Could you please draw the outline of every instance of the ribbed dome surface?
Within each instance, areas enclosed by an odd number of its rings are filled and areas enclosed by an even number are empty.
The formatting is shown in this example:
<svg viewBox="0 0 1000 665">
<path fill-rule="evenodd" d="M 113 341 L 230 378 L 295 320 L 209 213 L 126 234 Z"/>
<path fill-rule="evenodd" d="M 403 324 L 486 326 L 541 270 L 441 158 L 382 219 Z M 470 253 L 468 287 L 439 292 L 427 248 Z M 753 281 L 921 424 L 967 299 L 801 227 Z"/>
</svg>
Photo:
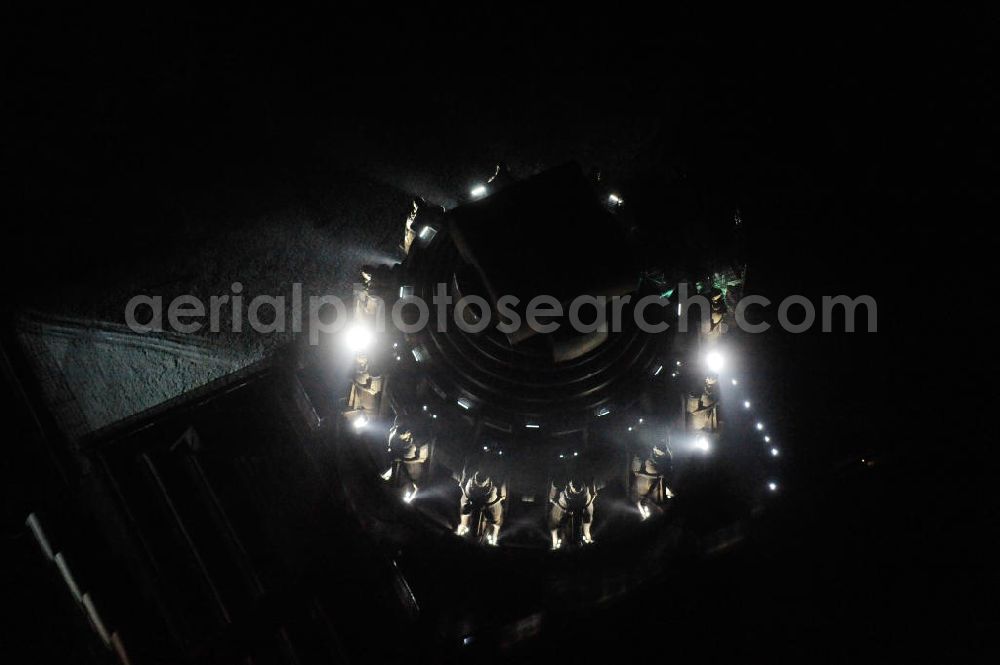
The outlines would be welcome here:
<svg viewBox="0 0 1000 665">
<path fill-rule="evenodd" d="M 610 334 L 602 344 L 577 358 L 562 362 L 555 361 L 545 335 L 513 345 L 496 328 L 496 317 L 482 333 L 466 333 L 454 323 L 453 304 L 448 309 L 447 331 L 436 330 L 436 315 L 432 306 L 431 324 L 408 338 L 413 348 L 421 347 L 422 364 L 429 379 L 451 399 L 467 398 L 484 414 L 519 427 L 528 422 L 561 428 L 582 426 L 602 409 L 618 409 L 633 402 L 658 366 L 665 336 L 642 332 L 635 326 L 630 305 L 623 308 L 623 332 Z M 464 265 L 460 255 L 444 228 L 430 242 L 415 244 L 405 264 L 404 282 L 430 306 L 437 283 L 446 284 L 456 301 L 455 275 Z"/>
</svg>

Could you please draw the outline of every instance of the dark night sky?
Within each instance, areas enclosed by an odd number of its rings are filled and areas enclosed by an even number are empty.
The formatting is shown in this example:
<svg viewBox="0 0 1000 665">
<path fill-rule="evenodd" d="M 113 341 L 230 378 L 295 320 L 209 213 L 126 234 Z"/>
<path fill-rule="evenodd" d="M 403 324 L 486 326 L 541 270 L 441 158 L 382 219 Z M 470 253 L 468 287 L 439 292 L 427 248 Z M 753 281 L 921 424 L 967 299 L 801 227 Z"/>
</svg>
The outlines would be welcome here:
<svg viewBox="0 0 1000 665">
<path fill-rule="evenodd" d="M 501 158 L 525 169 L 573 158 L 622 179 L 683 169 L 698 187 L 739 204 L 754 227 L 750 256 L 752 288 L 769 296 L 871 293 L 880 301 L 878 336 L 776 335 L 761 351 L 799 438 L 816 442 L 798 461 L 803 478 L 823 478 L 825 494 L 852 480 L 830 475 L 838 460 L 865 449 L 882 452 L 892 463 L 877 487 L 860 488 L 841 503 L 823 496 L 807 507 L 846 531 L 880 536 L 871 544 L 809 533 L 800 548 L 827 546 L 823 560 L 845 556 L 849 572 L 878 568 L 883 591 L 889 626 L 910 625 L 908 604 L 927 609 L 979 585 L 956 570 L 978 570 L 985 555 L 968 543 L 980 538 L 985 505 L 953 511 L 951 503 L 974 503 L 989 481 L 972 463 L 974 452 L 949 443 L 948 460 L 925 451 L 948 417 L 938 330 L 932 296 L 963 291 L 976 279 L 966 267 L 941 261 L 948 234 L 981 244 L 994 209 L 978 207 L 990 195 L 988 143 L 996 129 L 994 82 L 985 70 L 995 33 L 986 20 L 917 20 L 903 11 L 881 15 L 757 14 L 728 18 L 619 16 L 611 9 L 513 10 L 497 5 L 479 21 L 463 13 L 440 19 L 387 9 L 377 21 L 335 12 L 327 18 L 262 14 L 164 16 L 145 11 L 11 16 L 5 22 L 5 107 L 13 111 L 3 133 L 5 195 L 4 293 L 15 304 L 21 293 L 65 280 L 144 246 L 176 222 L 177 211 L 221 207 L 233 212 L 284 206 L 328 180 L 359 172 L 397 185 L 449 195 Z M 940 560 L 926 553 L 941 536 L 952 545 Z M 980 368 L 971 368 L 953 384 L 958 394 Z M 914 570 L 927 575 L 919 592 L 908 584 Z M 830 620 L 842 620 L 849 610 L 827 608 Z"/>
</svg>

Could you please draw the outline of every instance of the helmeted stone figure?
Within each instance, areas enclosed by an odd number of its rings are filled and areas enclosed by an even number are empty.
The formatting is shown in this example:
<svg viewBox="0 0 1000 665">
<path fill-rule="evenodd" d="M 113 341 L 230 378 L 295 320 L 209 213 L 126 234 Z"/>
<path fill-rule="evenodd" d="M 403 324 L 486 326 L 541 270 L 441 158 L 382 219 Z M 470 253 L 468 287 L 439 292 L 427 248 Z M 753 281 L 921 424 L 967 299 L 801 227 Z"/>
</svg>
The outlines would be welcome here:
<svg viewBox="0 0 1000 665">
<path fill-rule="evenodd" d="M 714 375 L 705 379 L 703 390 L 699 393 L 695 392 L 689 393 L 686 402 L 686 414 L 685 418 L 686 430 L 690 432 L 703 432 L 714 433 L 718 431 L 719 425 L 717 386 L 717 379 Z"/>
<path fill-rule="evenodd" d="M 668 484 L 672 478 L 672 454 L 669 448 L 669 437 L 663 443 L 657 443 L 632 457 L 630 470 L 632 475 L 631 494 L 630 500 L 636 504 L 642 518 L 646 520 L 651 514 L 651 506 L 660 505 L 674 496 Z"/>
<path fill-rule="evenodd" d="M 355 372 L 348 403 L 351 410 L 363 410 L 370 414 L 376 414 L 380 412 L 383 381 L 381 373 L 376 374 L 373 370 L 368 356 L 362 354 L 357 356 L 355 363 Z"/>
<path fill-rule="evenodd" d="M 415 497 L 427 474 L 427 464 L 429 460 L 432 442 L 430 436 L 419 427 L 412 426 L 407 418 L 398 417 L 389 432 L 387 450 L 390 463 L 388 470 L 382 474 L 383 479 L 396 483 L 402 487 L 406 487 L 403 498 L 407 502 L 411 502 Z"/>
<path fill-rule="evenodd" d="M 716 340 L 724 333 L 723 321 L 728 310 L 723 292 L 718 287 L 713 287 L 709 292 L 710 312 L 709 326 L 706 335 L 709 339 Z"/>
<path fill-rule="evenodd" d="M 463 477 L 459 482 L 462 493 L 460 501 L 460 521 L 456 533 L 461 536 L 470 532 L 472 528 L 479 526 L 471 524 L 473 515 L 478 510 L 480 517 L 485 521 L 487 543 L 497 546 L 500 529 L 503 521 L 503 503 L 506 498 L 506 485 L 497 485 L 490 476 L 480 471 L 476 471 L 468 478 Z"/>
<path fill-rule="evenodd" d="M 584 543 L 592 543 L 591 527 L 594 513 L 594 502 L 597 496 L 597 490 L 594 484 L 584 482 L 578 479 L 572 479 L 560 488 L 553 482 L 550 487 L 549 498 L 550 507 L 549 512 L 548 525 L 550 532 L 552 549 L 560 549 L 562 542 L 559 532 L 565 526 L 568 519 L 572 516 L 579 520 L 581 528 L 581 536 Z"/>
</svg>

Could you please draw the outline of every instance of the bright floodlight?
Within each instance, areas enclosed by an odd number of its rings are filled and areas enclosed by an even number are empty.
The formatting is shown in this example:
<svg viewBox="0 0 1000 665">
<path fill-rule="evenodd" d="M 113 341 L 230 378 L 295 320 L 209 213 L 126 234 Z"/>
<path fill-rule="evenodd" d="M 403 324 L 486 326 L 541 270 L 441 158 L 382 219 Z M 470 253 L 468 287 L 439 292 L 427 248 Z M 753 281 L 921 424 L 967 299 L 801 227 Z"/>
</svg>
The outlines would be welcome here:
<svg viewBox="0 0 1000 665">
<path fill-rule="evenodd" d="M 355 417 L 352 424 L 355 430 L 360 430 L 364 428 L 368 423 L 368 419 L 366 415 L 362 413 Z"/>
<path fill-rule="evenodd" d="M 772 481 L 768 483 L 768 489 L 771 491 L 776 491 L 778 487 L 777 483 Z"/>
<path fill-rule="evenodd" d="M 747 400 L 743 402 L 744 408 L 749 409 L 751 406 L 751 402 L 748 400 Z"/>
<path fill-rule="evenodd" d="M 355 353 L 359 353 L 368 349 L 374 341 L 375 337 L 373 332 L 367 327 L 360 323 L 353 323 L 345 332 L 345 343 L 350 350 Z"/>
<path fill-rule="evenodd" d="M 757 422 L 756 424 L 756 428 L 758 431 L 762 431 L 764 428 L 764 426 L 762 422 Z"/>
<path fill-rule="evenodd" d="M 618 195 L 614 194 L 610 194 L 608 199 L 611 204 L 618 205 L 622 203 L 622 200 Z"/>
<path fill-rule="evenodd" d="M 770 436 L 766 435 L 764 437 L 764 441 L 767 443 L 769 443 L 771 439 Z"/>
<path fill-rule="evenodd" d="M 732 385 L 734 386 L 738 385 L 738 380 L 735 378 L 734 377 L 731 381 Z"/>
<path fill-rule="evenodd" d="M 712 351 L 707 354 L 705 359 L 709 370 L 714 373 L 719 373 L 722 369 L 724 365 L 724 358 L 720 352 Z"/>
<path fill-rule="evenodd" d="M 479 198 L 486 195 L 488 189 L 483 185 L 476 185 L 470 192 L 471 196 L 475 198 Z"/>
<path fill-rule="evenodd" d="M 710 449 L 710 445 L 708 440 L 706 436 L 702 436 L 697 439 L 695 443 L 695 447 L 703 452 L 707 453 Z"/>
<path fill-rule="evenodd" d="M 779 456 L 779 449 L 775 447 L 772 447 L 770 451 L 772 456 L 776 457 Z"/>
</svg>

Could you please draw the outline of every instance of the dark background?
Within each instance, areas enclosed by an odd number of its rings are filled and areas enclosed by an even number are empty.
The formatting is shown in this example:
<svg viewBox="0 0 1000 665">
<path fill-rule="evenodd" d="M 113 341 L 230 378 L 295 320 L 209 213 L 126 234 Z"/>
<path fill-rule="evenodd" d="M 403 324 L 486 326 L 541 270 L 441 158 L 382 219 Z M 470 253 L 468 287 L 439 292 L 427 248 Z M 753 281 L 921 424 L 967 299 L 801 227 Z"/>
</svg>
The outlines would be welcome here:
<svg viewBox="0 0 1000 665">
<path fill-rule="evenodd" d="M 227 225 L 257 211 L 300 208 L 320 221 L 349 213 L 319 204 L 328 186 L 371 182 L 452 204 L 500 158 L 522 175 L 572 159 L 601 170 L 614 182 L 684 182 L 688 197 L 737 203 L 749 229 L 750 290 L 778 300 L 785 295 L 873 294 L 879 305 L 878 334 L 771 333 L 755 340 L 753 363 L 789 446 L 787 499 L 768 516 L 758 543 L 735 561 L 693 573 L 685 588 L 660 590 L 669 608 L 624 607 L 598 619 L 597 640 L 615 648 L 642 645 L 674 654 L 839 660 L 930 649 L 963 661 L 994 651 L 996 574 L 985 545 L 996 531 L 992 475 L 977 455 L 989 439 L 980 418 L 988 394 L 974 387 L 991 365 L 965 359 L 968 352 L 993 356 L 984 323 L 957 298 L 989 286 L 973 273 L 975 258 L 952 248 L 951 239 L 987 248 L 992 217 L 989 143 L 996 131 L 994 80 L 989 71 L 996 25 L 984 17 L 811 13 L 644 16 L 619 14 L 617 7 L 511 8 L 497 5 L 481 18 L 461 13 L 439 17 L 387 8 L 376 21 L 335 8 L 325 17 L 264 12 L 157 14 L 143 10 L 9 15 L 4 22 L 5 180 L 2 294 L 9 307 L 170 241 L 171 229 L 207 223 Z M 31 593 L 5 580 L 12 607 Z M 578 627 L 547 636 L 557 649 Z"/>
</svg>

